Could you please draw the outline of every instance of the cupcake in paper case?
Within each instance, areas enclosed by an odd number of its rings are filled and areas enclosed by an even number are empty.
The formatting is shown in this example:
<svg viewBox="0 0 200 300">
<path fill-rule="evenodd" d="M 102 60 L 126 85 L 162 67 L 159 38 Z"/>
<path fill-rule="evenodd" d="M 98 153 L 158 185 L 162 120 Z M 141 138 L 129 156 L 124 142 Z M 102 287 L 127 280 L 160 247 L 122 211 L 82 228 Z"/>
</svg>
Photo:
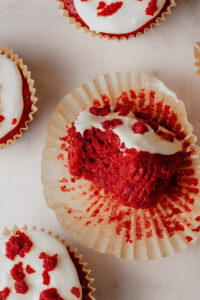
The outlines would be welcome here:
<svg viewBox="0 0 200 300">
<path fill-rule="evenodd" d="M 197 42 L 194 47 L 195 61 L 196 59 L 195 65 L 196 65 L 198 69 L 197 70 L 197 74 L 200 75 L 200 42 Z"/>
<path fill-rule="evenodd" d="M 72 237 L 82 244 L 100 252 L 113 254 L 126 259 L 140 259 L 155 258 L 172 255 L 183 250 L 197 240 L 200 230 L 199 173 L 199 147 L 195 146 L 196 138 L 192 132 L 192 125 L 188 122 L 185 107 L 182 101 L 160 81 L 142 74 L 121 72 L 114 74 L 102 76 L 86 83 L 64 98 L 59 104 L 49 123 L 45 148 L 43 153 L 42 176 L 44 187 L 44 193 L 49 207 L 54 210 L 61 225 Z"/>
<path fill-rule="evenodd" d="M 20 58 L 11 51 L 0 47 L 0 150 L 12 142 L 13 144 L 15 140 L 22 135 L 22 131 L 27 130 L 28 124 L 33 118 L 32 116 L 37 110 L 35 105 L 37 100 L 34 95 L 35 95 L 34 82 L 31 78 L 31 75 L 26 66 Z"/>
<path fill-rule="evenodd" d="M 30 230 L 26 226 L 22 229 L 14 228 L 12 232 L 8 230 L 1 236 L 0 259 L 1 268 L 0 277 L 0 299 L 7 300 L 27 299 L 28 300 L 77 300 L 94 300 L 94 297 L 91 295 L 94 290 L 91 286 L 93 280 L 88 277 L 90 272 L 86 268 L 86 264 L 81 262 L 83 256 L 77 256 L 76 251 L 71 249 L 65 245 L 64 241 L 59 241 L 58 237 L 53 237 L 50 232 L 46 234 L 43 229 L 39 231 L 34 228 Z"/>
<path fill-rule="evenodd" d="M 174 0 L 145 0 L 141 1 L 135 0 L 118 0 L 110 1 L 92 0 L 88 1 L 78 0 L 56 0 L 61 2 L 61 8 L 64 9 L 64 15 L 69 17 L 71 23 L 76 23 L 78 28 L 84 28 L 84 32 L 92 32 L 94 35 L 98 33 L 100 37 L 115 38 L 119 39 L 122 38 L 136 37 L 137 35 L 153 29 L 154 25 L 159 25 L 160 20 L 164 20 L 166 14 L 171 14 L 171 9 L 175 4 Z"/>
</svg>

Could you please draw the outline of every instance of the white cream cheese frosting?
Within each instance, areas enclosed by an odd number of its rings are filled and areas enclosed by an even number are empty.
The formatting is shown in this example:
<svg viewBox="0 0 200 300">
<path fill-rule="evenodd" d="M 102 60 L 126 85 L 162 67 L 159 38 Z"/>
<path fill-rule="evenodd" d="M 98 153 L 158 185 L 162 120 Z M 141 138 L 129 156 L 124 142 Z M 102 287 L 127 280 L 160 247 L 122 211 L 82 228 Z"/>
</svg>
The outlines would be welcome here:
<svg viewBox="0 0 200 300">
<path fill-rule="evenodd" d="M 76 120 L 74 124 L 77 132 L 81 132 L 82 137 L 85 130 L 90 129 L 93 127 L 105 131 L 101 123 L 107 120 L 119 119 L 124 123 L 117 126 L 112 130 L 119 138 L 121 143 L 125 144 L 126 148 L 134 148 L 138 151 L 143 151 L 148 152 L 152 154 L 172 155 L 182 150 L 182 142 L 178 140 L 174 137 L 174 141 L 172 142 L 166 140 L 162 138 L 157 134 L 155 132 L 150 126 L 145 124 L 148 129 L 148 131 L 142 134 L 134 133 L 131 127 L 139 120 L 131 117 L 120 116 L 116 113 L 111 112 L 108 116 L 97 116 L 90 113 L 88 108 L 80 113 Z M 163 130 L 161 131 L 173 134 L 167 130 L 163 127 L 159 125 L 159 130 Z"/>
<path fill-rule="evenodd" d="M 19 70 L 16 64 L 10 59 L 6 56 L 0 54 L 0 117 L 0 138 L 2 138 L 16 127 L 18 124 L 22 115 L 24 106 L 22 86 L 22 78 Z"/>
<path fill-rule="evenodd" d="M 9 239 L 12 234 L 9 236 L 4 234 L 0 239 L 0 292 L 7 286 L 11 291 L 6 300 L 39 300 L 41 291 L 52 288 L 56 288 L 60 296 L 65 300 L 75 300 L 82 299 L 82 290 L 76 269 L 64 245 L 53 237 L 43 232 L 34 230 L 29 230 L 24 232 L 29 238 L 32 241 L 33 245 L 29 253 L 26 253 L 25 257 L 22 258 L 18 256 L 13 260 L 11 260 L 5 256 L 6 250 L 5 244 Z M 25 282 L 28 287 L 27 293 L 23 294 L 17 294 L 14 285 L 15 282 L 11 276 L 10 271 L 16 263 L 20 262 L 22 262 L 24 267 L 30 265 L 35 271 L 35 273 L 29 274 L 26 273 Z M 50 283 L 48 286 L 43 284 L 43 279 L 42 274 L 44 270 L 43 267 L 43 260 L 38 258 L 42 251 L 51 256 L 57 254 L 57 264 L 54 270 L 49 272 L 50 278 Z M 71 293 L 72 286 L 78 288 L 80 293 L 80 298 Z"/>
<path fill-rule="evenodd" d="M 147 14 L 147 11 L 146 11 L 152 0 L 107 0 L 103 1 L 99 0 L 74 0 L 74 3 L 77 13 L 88 26 L 90 29 L 96 32 L 119 34 L 128 33 L 132 32 L 138 29 L 144 25 L 156 16 L 161 10 L 165 4 L 166 0 L 156 0 L 156 10 L 153 14 Z M 100 15 L 103 9 L 97 9 L 101 1 L 107 6 L 113 3 L 117 3 L 121 2 L 121 6 L 116 12 L 111 15 L 103 16 Z"/>
</svg>

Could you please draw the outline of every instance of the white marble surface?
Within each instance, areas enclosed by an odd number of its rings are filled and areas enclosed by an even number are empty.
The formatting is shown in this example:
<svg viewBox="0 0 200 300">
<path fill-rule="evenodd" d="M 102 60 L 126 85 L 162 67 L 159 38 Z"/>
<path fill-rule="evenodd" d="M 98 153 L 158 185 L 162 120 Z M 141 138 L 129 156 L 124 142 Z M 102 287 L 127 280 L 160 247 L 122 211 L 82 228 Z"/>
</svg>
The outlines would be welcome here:
<svg viewBox="0 0 200 300">
<path fill-rule="evenodd" d="M 38 105 L 39 110 L 32 123 L 29 130 L 13 145 L 0 152 L 0 231 L 4 226 L 11 227 L 15 224 L 23 224 L 43 226 L 64 237 L 68 237 L 60 228 L 52 211 L 47 208 L 42 192 L 40 165 L 41 165 L 41 154 L 44 144 L 45 132 L 48 121 L 58 102 L 64 95 L 85 81 L 106 72 L 122 70 L 137 70 L 158 77 L 162 80 L 183 99 L 187 107 L 189 118 L 193 123 L 196 135 L 200 136 L 200 124 L 199 120 L 200 110 L 200 77 L 195 76 L 195 68 L 193 64 L 193 44 L 196 40 L 200 40 L 200 0 L 177 0 L 178 7 L 174 9 L 172 15 L 163 23 L 152 32 L 138 38 L 122 42 L 104 40 L 85 34 L 68 23 L 67 19 L 61 17 L 62 11 L 58 11 L 58 3 L 54 0 L 0 0 L 0 43 L 12 49 L 22 57 L 31 70 L 34 78 L 39 100 Z M 78 245 L 88 262 L 96 281 L 97 290 L 96 294 L 97 300 L 199 300 L 200 290 L 200 240 L 193 247 L 185 252 L 174 257 L 155 261 L 143 261 L 128 262 L 109 256 L 99 254 Z"/>
</svg>

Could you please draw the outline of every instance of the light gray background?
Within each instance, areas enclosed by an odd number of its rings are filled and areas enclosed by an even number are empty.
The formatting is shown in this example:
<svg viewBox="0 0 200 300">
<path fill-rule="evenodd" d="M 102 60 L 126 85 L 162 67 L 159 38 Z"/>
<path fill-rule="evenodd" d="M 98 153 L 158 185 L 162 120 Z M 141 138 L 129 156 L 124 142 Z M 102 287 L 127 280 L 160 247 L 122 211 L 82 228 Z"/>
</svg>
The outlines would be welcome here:
<svg viewBox="0 0 200 300">
<path fill-rule="evenodd" d="M 193 52 L 193 43 L 200 39 L 200 0 L 177 0 L 178 7 L 174 9 L 172 15 L 163 23 L 152 32 L 138 38 L 122 42 L 102 40 L 89 34 L 84 34 L 82 30 L 76 30 L 74 25 L 69 25 L 68 19 L 62 17 L 62 11 L 58 10 L 58 3 L 54 0 L 0 0 L 0 44 L 12 49 L 22 57 L 32 72 L 39 100 L 38 105 L 39 110 L 32 123 L 29 130 L 13 145 L 0 152 L 0 231 L 6 226 L 10 228 L 15 224 L 21 225 L 25 224 L 43 226 L 55 233 L 59 233 L 63 238 L 69 238 L 60 228 L 52 211 L 47 208 L 42 192 L 40 164 L 41 166 L 41 152 L 44 146 L 45 132 L 48 121 L 58 102 L 64 95 L 84 82 L 106 72 L 119 71 L 140 71 L 157 77 L 162 80 L 185 102 L 188 112 L 189 119 L 193 123 L 196 135 L 200 135 L 200 77 L 195 75 Z M 106 255 L 99 254 L 78 245 L 79 249 L 83 253 L 96 280 L 97 291 L 96 296 L 98 300 L 199 300 L 200 290 L 200 240 L 193 247 L 185 252 L 174 257 L 155 261 L 143 261 L 128 262 Z"/>
</svg>

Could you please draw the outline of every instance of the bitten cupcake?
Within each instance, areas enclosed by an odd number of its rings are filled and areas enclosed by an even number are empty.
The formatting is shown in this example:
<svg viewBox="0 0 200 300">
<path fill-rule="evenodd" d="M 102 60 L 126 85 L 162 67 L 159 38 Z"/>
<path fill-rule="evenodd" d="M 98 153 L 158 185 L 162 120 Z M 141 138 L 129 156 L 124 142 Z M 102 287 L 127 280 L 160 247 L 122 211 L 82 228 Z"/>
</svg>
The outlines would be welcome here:
<svg viewBox="0 0 200 300">
<path fill-rule="evenodd" d="M 109 38 L 120 38 L 124 37 L 128 39 L 131 36 L 136 36 L 147 31 L 152 29 L 154 25 L 158 25 L 160 20 L 164 20 L 166 14 L 170 14 L 170 10 L 172 6 L 176 6 L 174 0 L 130 0 L 126 1 L 122 0 L 107 1 L 95 0 L 86 1 L 80 0 L 57 0 L 61 2 L 61 8 L 63 8 L 66 16 L 70 18 L 71 23 L 76 23 L 78 27 L 83 27 L 86 32 L 90 31 L 101 36 L 101 37 L 105 36 Z"/>
<path fill-rule="evenodd" d="M 48 205 L 53 208 L 63 228 L 79 242 L 100 252 L 113 254 L 126 259 L 144 259 L 168 256 L 181 251 L 198 239 L 200 230 L 199 167 L 200 163 L 199 148 L 195 145 L 196 139 L 192 132 L 192 125 L 188 122 L 185 107 L 182 101 L 160 81 L 142 74 L 121 72 L 114 74 L 109 74 L 88 82 L 64 98 L 58 106 L 50 122 L 48 129 L 48 134 L 43 155 L 42 175 L 44 186 L 44 192 Z"/>
<path fill-rule="evenodd" d="M 90 286 L 93 280 L 88 277 L 89 271 L 85 270 L 86 264 L 81 262 L 81 257 L 76 255 L 76 250 L 67 249 L 66 245 L 50 234 L 45 233 L 44 230 L 39 231 L 34 229 L 28 230 L 26 227 L 22 230 L 16 228 L 11 232 L 7 230 L 1 237 L 0 256 L 0 263 L 1 267 L 0 278 L 0 299 L 7 300 L 15 299 L 42 300 L 76 300 L 80 299 L 85 300 L 95 300 L 91 294 L 94 289 Z"/>
<path fill-rule="evenodd" d="M 0 149 L 15 141 L 17 137 L 21 136 L 23 131 L 28 128 L 28 123 L 33 119 L 32 115 L 37 111 L 35 104 L 37 100 L 34 95 L 35 95 L 34 83 L 28 70 L 26 65 L 24 65 L 22 60 L 17 57 L 19 56 L 14 55 L 12 51 L 9 51 L 5 48 L 0 48 Z"/>
</svg>

